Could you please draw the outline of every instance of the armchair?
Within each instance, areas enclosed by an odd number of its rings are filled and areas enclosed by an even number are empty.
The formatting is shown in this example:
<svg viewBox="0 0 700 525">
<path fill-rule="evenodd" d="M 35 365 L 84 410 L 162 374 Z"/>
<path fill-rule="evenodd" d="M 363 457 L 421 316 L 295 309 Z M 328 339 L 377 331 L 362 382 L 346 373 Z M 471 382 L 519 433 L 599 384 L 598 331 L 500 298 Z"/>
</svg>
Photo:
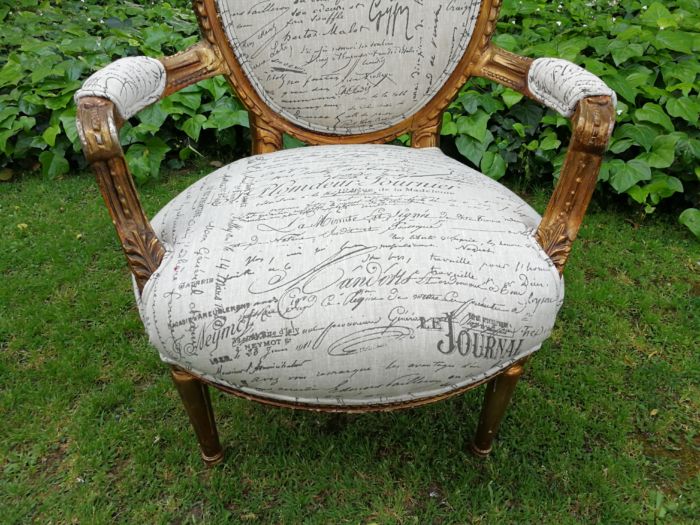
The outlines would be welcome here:
<svg viewBox="0 0 700 525">
<path fill-rule="evenodd" d="M 269 1 L 264 9 L 255 0 L 194 0 L 203 40 L 183 53 L 158 60 L 142 57 L 121 59 L 92 75 L 77 94 L 79 132 L 133 274 L 137 303 L 147 334 L 171 373 L 196 433 L 204 461 L 211 466 L 223 459 L 207 385 L 244 398 L 278 406 L 330 412 L 384 411 L 423 405 L 487 384 L 485 401 L 472 450 L 487 455 L 525 363 L 549 336 L 564 295 L 561 275 L 594 188 L 603 153 L 614 124 L 615 94 L 600 80 L 571 63 L 555 59 L 530 60 L 491 45 L 501 0 L 459 0 L 427 3 L 375 1 L 339 7 L 335 2 L 296 3 Z M 254 155 L 223 167 L 189 187 L 148 222 L 118 141 L 118 127 L 139 110 L 186 86 L 214 75 L 225 75 L 250 113 Z M 438 148 L 443 111 L 470 76 L 482 76 L 508 86 L 572 118 L 572 138 L 560 178 L 543 218 L 505 187 L 442 154 Z M 284 131 L 315 147 L 281 152 Z M 411 149 L 381 144 L 405 133 L 412 134 Z"/>
</svg>

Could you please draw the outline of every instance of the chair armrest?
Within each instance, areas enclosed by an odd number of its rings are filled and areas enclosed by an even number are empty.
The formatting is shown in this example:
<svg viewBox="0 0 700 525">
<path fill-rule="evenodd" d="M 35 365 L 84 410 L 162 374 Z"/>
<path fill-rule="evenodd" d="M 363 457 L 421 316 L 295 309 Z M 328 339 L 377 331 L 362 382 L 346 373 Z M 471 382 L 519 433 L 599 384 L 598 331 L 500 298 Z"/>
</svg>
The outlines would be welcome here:
<svg viewBox="0 0 700 525">
<path fill-rule="evenodd" d="M 81 99 L 89 97 L 97 97 L 109 100 L 113 103 L 122 119 L 127 120 L 141 110 L 159 100 L 165 90 L 167 73 L 162 62 L 153 58 L 142 56 L 119 59 L 98 71 L 89 77 L 75 95 L 75 99 L 78 105 Z"/>
<path fill-rule="evenodd" d="M 565 60 L 549 58 L 541 58 L 533 61 L 529 69 L 527 82 L 528 88 L 533 98 L 566 117 L 571 117 L 580 101 L 590 97 L 599 96 L 609 96 L 612 100 L 613 106 L 617 105 L 617 98 L 615 92 L 606 85 L 601 79 L 577 65 Z"/>
<path fill-rule="evenodd" d="M 562 273 L 596 185 L 603 156 L 614 128 L 616 95 L 603 81 L 576 65 L 560 59 L 542 59 L 534 60 L 511 53 L 491 45 L 478 64 L 474 64 L 473 75 L 488 78 L 513 89 L 572 119 L 572 136 L 559 180 L 536 233 L 536 238 L 558 269 Z"/>
<path fill-rule="evenodd" d="M 139 111 L 163 97 L 201 80 L 226 72 L 225 63 L 208 43 L 201 42 L 184 52 L 157 60 L 145 57 L 122 58 L 89 77 L 75 96 L 77 107 L 77 126 L 84 153 L 96 174 L 97 181 L 138 287 L 141 291 L 151 275 L 158 267 L 166 251 L 150 224 L 142 207 L 119 141 L 119 130 L 124 121 Z"/>
</svg>

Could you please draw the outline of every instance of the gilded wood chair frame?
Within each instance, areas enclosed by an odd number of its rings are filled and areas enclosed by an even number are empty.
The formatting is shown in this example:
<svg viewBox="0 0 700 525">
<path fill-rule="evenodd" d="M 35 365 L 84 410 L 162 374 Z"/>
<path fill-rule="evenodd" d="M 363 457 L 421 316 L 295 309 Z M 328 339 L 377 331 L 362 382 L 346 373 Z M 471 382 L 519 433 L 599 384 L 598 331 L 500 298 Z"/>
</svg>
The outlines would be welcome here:
<svg viewBox="0 0 700 525">
<path fill-rule="evenodd" d="M 314 132 L 301 128 L 273 112 L 252 87 L 229 45 L 216 11 L 215 0 L 194 0 L 193 4 L 204 39 L 184 52 L 160 59 L 167 74 L 164 97 L 201 80 L 218 75 L 225 75 L 250 113 L 254 155 L 282 149 L 282 134 L 287 133 L 310 144 L 384 143 L 406 133 L 412 134 L 412 148 L 438 147 L 443 113 L 468 78 L 475 76 L 488 78 L 534 99 L 528 88 L 528 73 L 533 60 L 510 53 L 491 44 L 502 0 L 485 0 L 482 4 L 474 35 L 457 68 L 434 98 L 414 115 L 395 125 L 383 130 L 358 135 L 336 135 Z M 165 250 L 145 215 L 119 141 L 119 130 L 123 122 L 111 101 L 101 97 L 84 97 L 78 101 L 78 128 L 85 155 L 92 166 L 137 286 L 141 290 L 164 256 Z M 593 96 L 580 101 L 572 118 L 572 137 L 559 180 L 536 233 L 536 238 L 561 273 L 564 268 L 593 192 L 602 160 L 615 120 L 614 102 L 610 96 Z M 526 361 L 522 360 L 493 376 L 479 382 L 437 397 L 385 405 L 351 406 L 326 406 L 290 403 L 258 397 L 205 380 L 173 366 L 171 373 L 199 440 L 203 459 L 210 466 L 223 460 L 223 451 L 218 437 L 207 384 L 239 397 L 277 406 L 328 412 L 356 412 L 387 411 L 419 406 L 460 394 L 484 383 L 488 383 L 478 428 L 471 450 L 480 455 L 487 455 Z"/>
</svg>

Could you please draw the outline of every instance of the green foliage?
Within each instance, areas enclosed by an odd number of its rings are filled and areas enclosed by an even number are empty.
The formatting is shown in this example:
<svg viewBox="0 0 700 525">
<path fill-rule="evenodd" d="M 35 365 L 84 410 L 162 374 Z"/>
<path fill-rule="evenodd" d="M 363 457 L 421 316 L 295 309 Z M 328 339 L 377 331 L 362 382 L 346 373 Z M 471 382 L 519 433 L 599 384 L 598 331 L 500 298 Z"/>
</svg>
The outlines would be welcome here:
<svg viewBox="0 0 700 525">
<path fill-rule="evenodd" d="M 68 173 L 71 165 L 82 166 L 83 162 L 75 121 L 76 112 L 73 95 L 87 76 L 112 61 L 125 56 L 141 55 L 158 56 L 181 51 L 199 39 L 196 22 L 189 1 L 163 2 L 114 2 L 107 8 L 97 0 L 53 2 L 30 0 L 20 0 L 11 7 L 0 7 L 0 23 L 4 24 L 0 38 L 0 169 L 10 164 L 25 168 L 38 168 L 44 176 L 53 178 Z M 241 130 L 234 125 L 248 126 L 247 114 L 238 100 L 231 95 L 223 78 L 215 78 L 188 88 L 143 111 L 123 127 L 121 139 L 134 176 L 141 181 L 157 176 L 166 157 L 171 167 L 177 167 L 199 151 L 194 146 L 201 139 L 212 149 L 225 149 L 231 156 L 243 147 Z"/>
<path fill-rule="evenodd" d="M 622 194 L 650 214 L 659 207 L 700 209 L 700 107 L 698 75 L 700 71 L 700 0 L 643 3 L 636 0 L 566 0 L 556 3 L 533 0 L 505 0 L 494 43 L 530 57 L 560 57 L 576 62 L 602 78 L 619 94 L 618 122 L 600 178 L 600 189 L 606 194 Z M 12 168 L 37 169 L 46 177 L 58 177 L 83 164 L 75 123 L 74 93 L 89 73 L 123 56 L 173 54 L 198 40 L 197 26 L 188 1 L 156 2 L 115 2 L 107 8 L 98 0 L 74 1 L 19 0 L 11 6 L 0 7 L 0 159 L 0 170 L 5 178 Z M 465 87 L 444 117 L 443 133 L 448 150 L 452 137 L 455 153 L 496 180 L 508 175 L 528 184 L 549 184 L 559 173 L 570 132 L 569 121 L 513 91 L 478 78 Z M 157 176 L 164 161 L 176 168 L 192 157 L 208 153 L 231 158 L 246 151 L 248 117 L 240 102 L 230 93 L 224 80 L 216 77 L 186 89 L 141 112 L 123 128 L 121 138 L 134 175 L 140 181 Z M 689 211 L 681 223 L 695 224 Z"/>
<path fill-rule="evenodd" d="M 505 0 L 494 42 L 503 48 L 534 57 L 557 57 L 571 60 L 598 75 L 619 94 L 618 121 L 600 177 L 600 190 L 624 195 L 651 214 L 665 200 L 675 207 L 700 207 L 700 85 L 698 81 L 700 40 L 700 0 L 683 0 L 647 3 L 632 0 L 583 2 L 579 0 L 565 0 L 555 3 L 532 0 Z M 570 135 L 570 126 L 567 120 L 510 90 L 476 78 L 466 86 L 445 117 L 442 134 L 453 137 L 457 151 L 477 168 L 496 179 L 506 174 L 529 183 L 546 183 L 552 173 L 556 179 L 564 157 L 563 147 Z M 698 236 L 697 215 L 691 210 L 685 211 L 680 221 Z"/>
</svg>

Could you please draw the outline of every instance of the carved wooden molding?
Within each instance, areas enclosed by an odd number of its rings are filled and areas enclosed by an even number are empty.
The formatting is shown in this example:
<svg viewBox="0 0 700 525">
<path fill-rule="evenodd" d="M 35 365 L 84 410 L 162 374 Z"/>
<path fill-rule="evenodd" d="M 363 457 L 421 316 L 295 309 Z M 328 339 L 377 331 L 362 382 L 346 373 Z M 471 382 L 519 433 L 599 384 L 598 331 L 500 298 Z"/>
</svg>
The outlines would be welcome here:
<svg viewBox="0 0 700 525">
<path fill-rule="evenodd" d="M 250 127 L 252 139 L 252 152 L 254 155 L 278 151 L 283 148 L 283 138 L 281 132 L 256 115 L 252 115 L 250 119 Z"/>
<path fill-rule="evenodd" d="M 475 67 L 474 74 L 494 81 L 505 86 L 522 93 L 531 98 L 532 96 L 528 89 L 527 82 L 529 68 L 533 61 L 532 59 L 520 56 L 497 47 L 497 46 L 491 45 L 487 46 Z"/>
<path fill-rule="evenodd" d="M 115 116 L 115 108 L 111 101 L 95 97 L 85 97 L 78 102 L 77 127 L 86 157 L 91 164 L 96 174 L 97 181 L 115 227 L 131 270 L 136 280 L 138 288 L 141 290 L 152 273 L 159 265 L 165 253 L 165 249 L 158 239 L 143 211 L 133 180 L 127 166 L 119 141 L 119 123 Z"/>
<path fill-rule="evenodd" d="M 221 53 L 216 40 L 212 26 L 211 20 L 209 16 L 209 12 L 204 0 L 192 0 L 193 8 L 199 24 L 200 30 L 203 36 L 216 52 L 221 57 Z"/>
<path fill-rule="evenodd" d="M 548 205 L 536 234 L 538 240 L 561 273 L 570 254 L 572 243 L 576 238 L 595 187 L 604 153 L 615 123 L 615 110 L 611 97 L 601 96 L 584 99 L 580 102 L 572 119 L 573 132 L 571 141 L 558 183 Z"/>
<path fill-rule="evenodd" d="M 228 73 L 228 67 L 222 58 L 208 42 L 202 41 L 180 53 L 159 59 L 166 69 L 167 74 L 166 87 L 162 97 L 167 96 L 185 87 L 216 75 Z"/>
<path fill-rule="evenodd" d="M 442 124 L 442 113 L 440 112 L 437 118 L 430 122 L 424 123 L 421 127 L 417 127 L 413 132 L 411 139 L 411 146 L 415 148 L 435 147 L 439 147 L 440 143 L 440 132 Z"/>
<path fill-rule="evenodd" d="M 484 10 L 488 13 L 486 18 L 484 27 L 479 44 L 479 53 L 476 53 L 473 57 L 474 61 L 478 61 L 490 45 L 492 36 L 495 31 L 499 16 L 503 1 L 504 0 L 493 0 L 490 2 L 484 2 Z"/>
</svg>

